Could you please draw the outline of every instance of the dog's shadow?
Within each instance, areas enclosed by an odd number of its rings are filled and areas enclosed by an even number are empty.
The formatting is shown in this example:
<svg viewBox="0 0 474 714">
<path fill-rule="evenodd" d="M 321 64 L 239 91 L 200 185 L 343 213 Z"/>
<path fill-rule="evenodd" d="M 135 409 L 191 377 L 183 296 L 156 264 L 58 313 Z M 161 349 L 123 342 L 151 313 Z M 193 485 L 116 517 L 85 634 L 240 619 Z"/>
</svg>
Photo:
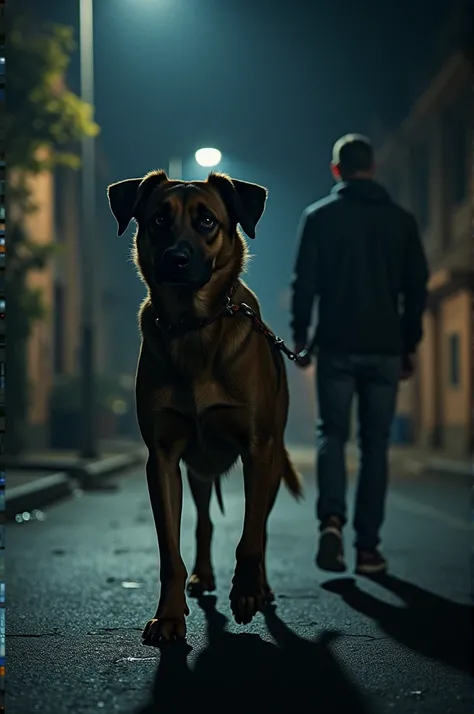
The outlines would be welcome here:
<svg viewBox="0 0 474 714">
<path fill-rule="evenodd" d="M 313 642 L 297 636 L 276 614 L 274 607 L 268 608 L 264 613 L 267 628 L 276 644 L 264 640 L 257 634 L 233 634 L 224 630 L 228 619 L 216 609 L 216 597 L 206 596 L 197 600 L 206 617 L 208 645 L 198 656 L 194 666 L 190 667 L 187 660 L 190 647 L 184 646 L 163 647 L 153 689 L 152 700 L 139 714 L 149 714 L 198 710 L 206 713 L 228 711 L 256 712 L 269 711 L 276 713 L 295 709 L 298 700 L 312 702 L 320 712 L 350 712 L 354 714 L 370 714 L 372 710 L 362 694 L 340 666 L 331 649 L 331 645 L 340 635 L 335 631 L 325 631 Z"/>
<path fill-rule="evenodd" d="M 359 588 L 355 580 L 351 578 L 335 579 L 322 584 L 322 588 L 341 596 L 347 605 L 362 614 L 374 620 L 391 638 L 418 653 L 472 675 L 473 669 L 473 639 L 472 626 L 474 610 L 472 606 L 459 604 L 425 590 L 413 584 L 388 574 L 371 576 L 371 580 L 394 594 L 403 601 L 405 607 L 390 604 Z"/>
</svg>

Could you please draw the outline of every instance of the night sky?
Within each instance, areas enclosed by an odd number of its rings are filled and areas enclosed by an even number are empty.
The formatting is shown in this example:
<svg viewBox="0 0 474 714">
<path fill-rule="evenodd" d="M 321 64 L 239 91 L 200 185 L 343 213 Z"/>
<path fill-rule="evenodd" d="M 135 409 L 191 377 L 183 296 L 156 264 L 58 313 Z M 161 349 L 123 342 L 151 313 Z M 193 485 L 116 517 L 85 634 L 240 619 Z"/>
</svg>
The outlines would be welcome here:
<svg viewBox="0 0 474 714">
<path fill-rule="evenodd" d="M 206 172 L 195 164 L 192 154 L 200 146 L 216 146 L 224 153 L 221 169 L 238 178 L 262 183 L 270 189 L 267 209 L 251 248 L 255 256 L 247 280 L 260 297 L 266 319 L 285 338 L 289 332 L 285 298 L 295 257 L 295 232 L 302 208 L 328 191 L 332 185 L 328 168 L 333 141 L 352 130 L 373 136 L 390 130 L 406 113 L 432 59 L 437 29 L 449 4 L 446 0 L 388 0 L 357 3 L 350 0 L 281 2 L 273 0 L 95 0 L 96 118 L 102 129 L 99 144 L 107 165 L 99 179 L 97 211 L 100 247 L 107 263 L 103 277 L 115 302 L 126 345 L 124 360 L 133 370 L 137 347 L 127 338 L 136 334 L 135 315 L 143 289 L 128 261 L 131 230 L 119 240 L 115 235 L 115 224 L 106 204 L 105 187 L 108 182 L 141 175 L 152 168 L 166 167 L 171 154 L 185 158 L 185 179 L 204 178 Z M 37 17 L 77 26 L 78 2 L 58 0 L 34 4 Z M 71 65 L 70 84 L 78 90 L 78 58 Z"/>
</svg>

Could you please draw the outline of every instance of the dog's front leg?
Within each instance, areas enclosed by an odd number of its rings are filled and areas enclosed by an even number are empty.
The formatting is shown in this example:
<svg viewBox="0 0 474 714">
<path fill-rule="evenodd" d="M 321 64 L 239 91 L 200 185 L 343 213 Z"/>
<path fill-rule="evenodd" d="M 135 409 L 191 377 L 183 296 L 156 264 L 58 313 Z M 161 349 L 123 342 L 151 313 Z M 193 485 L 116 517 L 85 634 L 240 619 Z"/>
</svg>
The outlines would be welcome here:
<svg viewBox="0 0 474 714">
<path fill-rule="evenodd" d="M 211 546 L 213 530 L 213 526 L 210 515 L 210 504 L 213 486 L 213 481 L 205 482 L 196 477 L 188 469 L 188 477 L 190 488 L 197 512 L 196 543 L 196 555 L 195 564 L 187 588 L 189 594 L 194 597 L 200 597 L 206 592 L 211 592 L 215 590 L 215 582 L 211 559 Z"/>
<path fill-rule="evenodd" d="M 274 496 L 277 475 L 274 466 L 274 443 L 272 438 L 254 444 L 248 454 L 243 455 L 245 499 L 245 511 L 243 533 L 236 551 L 236 565 L 230 597 L 232 611 L 237 624 L 248 624 L 266 602 L 268 596 L 264 563 L 265 531 L 270 499 Z"/>
<path fill-rule="evenodd" d="M 155 617 L 148 622 L 143 633 L 144 644 L 155 645 L 168 641 L 185 638 L 186 634 L 185 618 L 189 613 L 185 597 L 186 569 L 180 553 L 180 534 L 182 503 L 182 483 L 179 465 L 179 457 L 175 450 L 166 451 L 157 447 L 149 453 L 147 465 L 147 480 L 150 498 L 158 540 L 160 555 L 160 576 L 161 588 L 159 601 Z"/>
</svg>

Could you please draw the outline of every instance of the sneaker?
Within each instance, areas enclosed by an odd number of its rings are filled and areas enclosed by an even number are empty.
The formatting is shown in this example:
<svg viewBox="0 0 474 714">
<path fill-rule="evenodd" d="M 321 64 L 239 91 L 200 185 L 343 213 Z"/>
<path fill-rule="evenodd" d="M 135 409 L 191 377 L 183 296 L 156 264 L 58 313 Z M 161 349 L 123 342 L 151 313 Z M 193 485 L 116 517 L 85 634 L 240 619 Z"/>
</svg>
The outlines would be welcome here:
<svg viewBox="0 0 474 714">
<path fill-rule="evenodd" d="M 385 573 L 387 570 L 387 561 L 378 550 L 374 549 L 374 550 L 357 550 L 356 569 L 356 573 L 366 575 Z"/>
<path fill-rule="evenodd" d="M 340 522 L 337 517 L 331 517 L 323 523 L 320 535 L 319 548 L 316 558 L 316 564 L 320 569 L 331 572 L 343 572 L 347 569 L 344 560 L 342 530 Z"/>
</svg>

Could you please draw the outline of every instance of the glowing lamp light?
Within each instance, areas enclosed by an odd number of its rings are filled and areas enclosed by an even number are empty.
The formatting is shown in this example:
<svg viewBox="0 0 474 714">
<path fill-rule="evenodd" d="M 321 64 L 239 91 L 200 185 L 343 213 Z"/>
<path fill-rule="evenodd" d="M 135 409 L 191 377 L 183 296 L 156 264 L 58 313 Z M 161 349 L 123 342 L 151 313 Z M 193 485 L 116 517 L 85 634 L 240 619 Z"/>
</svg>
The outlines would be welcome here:
<svg viewBox="0 0 474 714">
<path fill-rule="evenodd" d="M 215 167 L 220 163 L 222 156 L 221 152 L 217 149 L 213 148 L 202 148 L 197 150 L 195 154 L 195 159 L 198 164 L 203 167 Z"/>
</svg>

